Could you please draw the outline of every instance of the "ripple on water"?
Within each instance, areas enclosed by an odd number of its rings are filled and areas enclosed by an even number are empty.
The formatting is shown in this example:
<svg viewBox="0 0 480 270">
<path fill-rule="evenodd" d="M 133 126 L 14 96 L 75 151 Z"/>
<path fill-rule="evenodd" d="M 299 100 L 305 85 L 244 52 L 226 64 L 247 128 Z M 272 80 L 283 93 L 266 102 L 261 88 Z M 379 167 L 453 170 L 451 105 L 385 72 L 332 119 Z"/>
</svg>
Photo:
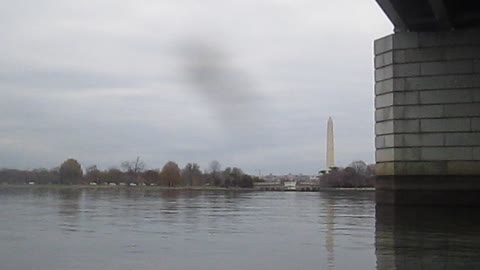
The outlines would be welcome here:
<svg viewBox="0 0 480 270">
<path fill-rule="evenodd" d="M 443 219 L 437 217 L 442 213 L 423 211 L 410 216 L 395 210 L 390 216 L 375 207 L 373 193 L 350 192 L 294 193 L 270 192 L 189 192 L 184 191 L 152 192 L 144 191 L 126 192 L 106 189 L 100 191 L 86 190 L 79 192 L 60 192 L 56 189 L 34 194 L 24 190 L 10 194 L 0 191 L 0 261 L 3 266 L 17 266 L 18 269 L 56 270 L 67 269 L 93 269 L 112 270 L 135 269 L 191 269 L 202 270 L 233 269 L 268 269 L 283 270 L 295 268 L 310 269 L 368 269 L 387 270 L 392 265 L 402 265 L 401 261 L 411 257 L 417 259 L 425 266 L 428 261 L 439 260 L 437 254 L 475 267 L 474 253 L 478 255 L 480 235 L 476 220 L 457 215 L 449 219 L 455 221 L 451 227 L 438 225 Z"/>
</svg>

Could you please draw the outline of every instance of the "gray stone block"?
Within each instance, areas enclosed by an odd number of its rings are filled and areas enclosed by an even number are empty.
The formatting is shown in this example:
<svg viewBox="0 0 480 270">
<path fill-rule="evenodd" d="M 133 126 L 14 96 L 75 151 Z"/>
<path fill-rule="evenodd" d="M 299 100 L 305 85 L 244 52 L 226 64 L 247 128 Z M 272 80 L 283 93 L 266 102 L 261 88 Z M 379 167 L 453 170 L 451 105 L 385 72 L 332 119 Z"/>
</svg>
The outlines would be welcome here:
<svg viewBox="0 0 480 270">
<path fill-rule="evenodd" d="M 393 64 L 393 53 L 392 51 L 388 51 L 390 52 L 383 53 L 379 55 L 375 56 L 375 68 L 378 68 Z"/>
<path fill-rule="evenodd" d="M 393 63 L 409 63 L 428 62 L 460 60 L 467 60 L 480 59 L 480 46 L 463 45 L 461 46 L 437 47 L 421 48 L 414 49 L 393 50 Z"/>
<path fill-rule="evenodd" d="M 396 134 L 394 138 L 396 148 L 397 147 L 417 147 L 422 146 L 421 134 Z"/>
<path fill-rule="evenodd" d="M 411 91 L 413 92 L 395 92 L 393 98 L 393 104 L 396 105 L 414 105 L 419 104 L 419 93 L 415 91 Z"/>
<path fill-rule="evenodd" d="M 472 102 L 472 90 L 452 89 L 446 90 L 436 90 L 420 91 L 420 104 L 438 104 L 459 103 L 468 103 Z M 479 102 L 480 100 L 480 90 L 479 92 Z"/>
<path fill-rule="evenodd" d="M 480 89 L 471 89 L 472 94 L 474 102 L 480 102 Z"/>
<path fill-rule="evenodd" d="M 384 149 L 380 149 L 376 150 L 376 161 L 379 162 L 402 161 L 419 161 L 421 158 L 421 148 L 386 148 Z"/>
<path fill-rule="evenodd" d="M 480 131 L 480 118 L 472 118 L 471 121 L 471 130 L 474 131 Z"/>
<path fill-rule="evenodd" d="M 384 108 L 376 109 L 375 114 L 375 121 L 377 122 L 394 119 L 394 107 L 386 107 Z"/>
<path fill-rule="evenodd" d="M 375 70 L 375 81 L 377 82 L 385 80 L 390 79 L 393 77 L 393 66 L 391 65 L 389 65 Z"/>
<path fill-rule="evenodd" d="M 420 64 L 416 63 L 410 63 L 408 64 L 396 64 L 392 66 L 393 68 L 393 76 L 398 77 L 404 77 L 419 76 L 420 74 Z"/>
<path fill-rule="evenodd" d="M 420 120 L 394 120 L 393 123 L 393 129 L 396 134 L 401 133 L 418 133 L 420 130 Z"/>
<path fill-rule="evenodd" d="M 418 48 L 419 46 L 418 32 L 400 32 L 392 35 L 393 39 L 393 49 L 399 49 Z"/>
<path fill-rule="evenodd" d="M 444 113 L 445 117 L 465 117 L 480 116 L 480 103 L 471 103 L 467 104 L 450 104 L 444 105 Z"/>
<path fill-rule="evenodd" d="M 443 134 L 397 134 L 399 135 L 395 135 L 395 147 L 410 147 L 431 146 L 442 146 L 444 145 L 444 141 Z"/>
<path fill-rule="evenodd" d="M 433 90 L 444 89 L 465 88 L 480 87 L 480 74 L 474 74 L 470 75 L 444 75 L 440 76 L 420 77 L 405 78 L 405 90 Z"/>
<path fill-rule="evenodd" d="M 480 60 L 476 59 L 478 60 L 474 60 L 474 72 L 476 73 L 480 73 Z"/>
<path fill-rule="evenodd" d="M 480 160 L 480 147 L 474 147 L 473 150 L 473 160 L 477 161 Z"/>
<path fill-rule="evenodd" d="M 376 164 L 376 175 L 414 175 L 416 176 L 421 175 L 447 175 L 447 161 L 397 161 L 395 162 L 384 162 Z"/>
<path fill-rule="evenodd" d="M 445 145 L 448 146 L 480 146 L 480 133 L 473 132 L 469 132 L 467 133 L 448 133 L 444 134 L 445 138 Z"/>
<path fill-rule="evenodd" d="M 394 155 L 395 161 L 416 161 L 421 160 L 421 148 L 394 148 Z"/>
<path fill-rule="evenodd" d="M 390 79 L 388 80 L 377 82 L 375 84 L 375 94 L 378 95 L 384 94 L 386 93 L 393 92 L 394 90 L 394 79 Z"/>
<path fill-rule="evenodd" d="M 418 119 L 419 114 L 420 110 L 419 106 L 397 106 L 393 107 L 393 109 L 394 114 L 393 119 L 399 120 L 397 119 Z"/>
<path fill-rule="evenodd" d="M 375 147 L 376 149 L 380 149 L 385 148 L 385 137 L 383 136 L 376 136 L 375 139 Z"/>
<path fill-rule="evenodd" d="M 376 148 L 379 149 L 386 148 L 390 148 L 394 147 L 394 135 L 390 134 L 391 135 L 384 135 L 376 136 L 375 140 Z"/>
<path fill-rule="evenodd" d="M 480 59 L 480 46 L 476 45 L 468 45 L 464 46 L 444 47 L 444 48 L 446 55 L 446 60 L 459 60 L 464 59 L 469 60 L 476 59 Z"/>
<path fill-rule="evenodd" d="M 393 51 L 393 62 L 398 64 L 399 63 L 414 63 L 432 61 L 440 61 L 447 60 L 447 54 L 445 48 L 421 48 L 419 49 L 415 49 L 397 50 Z"/>
<path fill-rule="evenodd" d="M 412 62 L 418 62 L 415 58 L 415 60 L 410 59 L 413 57 L 409 54 L 410 51 L 414 52 L 417 50 L 413 49 L 411 50 L 398 50 L 392 51 L 393 59 L 393 64 L 400 64 Z"/>
<path fill-rule="evenodd" d="M 446 82 L 440 83 L 438 83 L 438 81 L 431 77 L 423 77 L 419 78 L 415 77 L 416 78 L 406 78 L 406 89 L 409 90 L 414 90 L 435 89 L 442 89 L 440 85 L 445 83 Z"/>
<path fill-rule="evenodd" d="M 381 162 L 394 161 L 394 149 L 392 148 L 386 148 L 384 149 L 380 149 L 376 150 L 376 160 L 377 162 Z"/>
<path fill-rule="evenodd" d="M 393 119 L 408 119 L 431 118 L 436 118 L 443 117 L 443 105 L 417 105 L 413 106 L 396 106 L 393 110 L 394 114 Z"/>
<path fill-rule="evenodd" d="M 403 109 L 403 117 L 408 119 L 429 118 L 438 118 L 443 116 L 443 105 L 423 105 L 419 106 L 404 106 L 400 109 Z"/>
<path fill-rule="evenodd" d="M 421 150 L 421 154 L 422 160 L 428 161 L 445 160 L 445 161 L 458 160 L 458 161 L 465 160 L 465 161 L 472 160 L 473 156 L 473 147 L 422 147 Z"/>
<path fill-rule="evenodd" d="M 421 134 L 421 142 L 422 146 L 443 146 L 444 144 L 444 135 L 442 134 Z"/>
<path fill-rule="evenodd" d="M 444 106 L 442 105 L 422 105 L 417 107 L 419 107 L 419 112 L 418 117 L 421 118 L 436 118 L 443 117 L 444 115 Z"/>
<path fill-rule="evenodd" d="M 470 119 L 466 118 L 450 118 L 446 119 L 420 119 L 420 132 L 455 132 L 470 131 Z"/>
<path fill-rule="evenodd" d="M 374 41 L 374 54 L 377 55 L 378 55 L 391 50 L 393 49 L 393 37 L 392 35 L 388 35 L 388 36 L 378 39 Z"/>
<path fill-rule="evenodd" d="M 390 147 L 394 147 L 394 135 L 385 135 L 384 138 L 385 147 L 387 148 Z"/>
<path fill-rule="evenodd" d="M 387 93 L 389 94 L 377 95 L 375 98 L 375 108 L 382 108 L 386 107 L 391 106 L 394 104 L 394 94 L 392 93 Z"/>
<path fill-rule="evenodd" d="M 377 176 L 382 175 L 393 175 L 394 173 L 394 162 L 379 162 L 378 159 L 375 165 L 375 172 Z"/>
<path fill-rule="evenodd" d="M 458 74 L 466 74 L 473 73 L 474 69 L 472 60 L 460 60 L 458 61 L 453 61 L 431 62 L 421 63 L 421 75 L 425 76 L 426 75 L 435 75 Z"/>
<path fill-rule="evenodd" d="M 414 162 L 397 162 L 395 165 L 395 174 L 400 175 L 445 175 L 447 172 L 447 161 L 416 161 Z"/>
<path fill-rule="evenodd" d="M 436 133 L 438 134 L 421 134 L 421 142 L 422 146 L 443 146 L 444 144 L 444 134 L 440 134 Z"/>
<path fill-rule="evenodd" d="M 385 121 L 383 122 L 379 122 L 375 124 L 375 134 L 377 135 L 392 134 L 394 130 L 394 128 L 393 121 Z"/>
<path fill-rule="evenodd" d="M 419 47 L 438 47 L 445 46 L 464 45 L 468 45 L 472 44 L 471 40 L 470 35 L 464 31 L 446 31 L 444 32 L 422 32 L 418 34 L 418 41 Z"/>
<path fill-rule="evenodd" d="M 375 148 L 378 149 L 386 148 L 385 145 L 385 136 L 376 136 L 375 139 Z"/>
<path fill-rule="evenodd" d="M 396 78 L 392 79 L 388 79 L 383 81 L 376 82 L 375 85 L 375 95 L 379 95 L 395 91 L 401 91 L 405 89 L 405 79 L 403 78 Z"/>
<path fill-rule="evenodd" d="M 461 30 L 464 31 L 466 36 L 468 36 L 469 40 L 469 44 L 475 44 L 479 45 L 480 43 L 480 30 L 475 28 L 471 28 L 473 29 Z"/>
<path fill-rule="evenodd" d="M 448 174 L 451 175 L 480 175 L 480 162 L 478 161 L 449 161 L 447 162 L 448 168 Z"/>
<path fill-rule="evenodd" d="M 440 118 L 444 116 L 443 109 L 443 105 L 407 105 L 405 106 L 390 106 L 377 109 L 375 113 L 375 119 L 377 122 L 389 120 L 417 119 L 430 118 Z"/>
</svg>

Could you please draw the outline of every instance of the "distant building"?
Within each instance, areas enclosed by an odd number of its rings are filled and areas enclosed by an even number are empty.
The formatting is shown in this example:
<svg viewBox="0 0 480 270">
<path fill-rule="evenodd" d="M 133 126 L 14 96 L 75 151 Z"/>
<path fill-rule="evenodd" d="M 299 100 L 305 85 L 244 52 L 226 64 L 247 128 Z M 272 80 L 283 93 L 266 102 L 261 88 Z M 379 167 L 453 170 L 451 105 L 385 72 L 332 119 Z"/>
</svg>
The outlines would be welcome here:
<svg viewBox="0 0 480 270">
<path fill-rule="evenodd" d="M 287 180 L 289 181 L 284 181 L 285 192 L 286 191 L 295 191 L 296 189 L 297 182 L 294 180 Z"/>
<path fill-rule="evenodd" d="M 261 178 L 266 182 L 258 182 L 254 183 L 254 188 L 258 190 L 271 191 L 317 191 L 319 188 L 319 180 L 318 176 L 312 176 L 300 174 L 296 175 L 292 174 L 284 175 L 277 175 L 270 174 Z"/>
</svg>

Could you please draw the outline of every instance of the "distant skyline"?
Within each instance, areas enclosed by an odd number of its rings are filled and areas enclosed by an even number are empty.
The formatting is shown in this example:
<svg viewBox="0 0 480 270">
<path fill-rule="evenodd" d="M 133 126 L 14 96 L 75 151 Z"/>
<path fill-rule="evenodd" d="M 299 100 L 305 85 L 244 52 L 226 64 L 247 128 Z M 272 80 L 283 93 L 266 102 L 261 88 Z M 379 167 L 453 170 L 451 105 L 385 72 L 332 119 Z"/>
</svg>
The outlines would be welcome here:
<svg viewBox="0 0 480 270">
<path fill-rule="evenodd" d="M 319 164 L 325 164 L 326 119 L 332 114 L 336 127 L 336 166 L 345 166 L 354 160 L 374 161 L 373 40 L 392 32 L 392 26 L 374 0 L 299 1 L 273 0 L 196 1 L 154 0 L 52 1 L 8 1 L 0 0 L 0 31 L 2 38 L 0 69 L 0 167 L 27 169 L 57 166 L 69 157 L 75 158 L 85 166 L 96 164 L 101 168 L 108 168 L 140 156 L 149 168 L 160 168 L 170 159 L 183 166 L 188 162 L 196 162 L 206 169 L 211 160 L 219 160 L 223 167 L 236 166 L 252 174 L 256 172 L 280 174 L 297 173 L 314 174 L 320 170 Z"/>
</svg>

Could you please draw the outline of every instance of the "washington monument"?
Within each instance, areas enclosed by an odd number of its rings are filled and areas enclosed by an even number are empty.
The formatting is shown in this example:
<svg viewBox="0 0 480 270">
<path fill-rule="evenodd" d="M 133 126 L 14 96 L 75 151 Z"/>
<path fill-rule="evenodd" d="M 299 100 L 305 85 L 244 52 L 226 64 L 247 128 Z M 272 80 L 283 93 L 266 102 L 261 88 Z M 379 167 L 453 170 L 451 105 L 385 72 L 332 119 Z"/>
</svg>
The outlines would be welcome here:
<svg viewBox="0 0 480 270">
<path fill-rule="evenodd" d="M 326 151 L 327 156 L 326 159 L 327 163 L 327 167 L 328 169 L 334 167 L 335 167 L 334 156 L 334 133 L 333 120 L 329 116 L 327 127 L 327 153 Z"/>
</svg>

